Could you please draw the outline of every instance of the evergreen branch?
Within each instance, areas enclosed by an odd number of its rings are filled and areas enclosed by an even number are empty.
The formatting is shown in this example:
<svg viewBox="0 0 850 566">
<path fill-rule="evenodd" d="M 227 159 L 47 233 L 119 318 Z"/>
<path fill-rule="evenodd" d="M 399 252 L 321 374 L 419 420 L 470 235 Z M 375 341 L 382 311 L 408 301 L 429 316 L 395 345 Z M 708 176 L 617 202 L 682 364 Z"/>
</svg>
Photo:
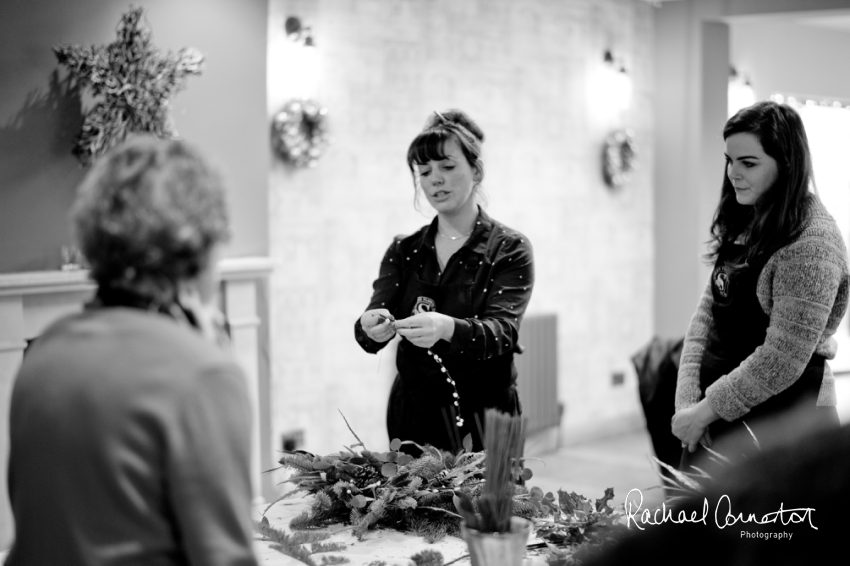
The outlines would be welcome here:
<svg viewBox="0 0 850 566">
<path fill-rule="evenodd" d="M 313 553 L 334 552 L 346 550 L 348 548 L 344 543 L 338 542 L 325 543 L 321 542 L 316 542 L 311 545 L 312 554 Z"/>
<path fill-rule="evenodd" d="M 437 551 L 426 549 L 410 557 L 416 566 L 443 566 L 443 557 L 441 553 Z"/>
<path fill-rule="evenodd" d="M 265 539 L 273 542 L 271 548 L 302 562 L 310 566 L 317 566 L 310 556 L 310 552 L 305 549 L 289 535 L 282 531 L 270 526 L 265 516 L 262 521 L 255 521 L 253 525 L 255 531 L 261 535 Z"/>
<path fill-rule="evenodd" d="M 300 532 L 295 532 L 289 535 L 293 540 L 299 544 L 308 544 L 320 542 L 326 540 L 331 536 L 329 533 L 321 531 L 298 531 Z"/>
</svg>

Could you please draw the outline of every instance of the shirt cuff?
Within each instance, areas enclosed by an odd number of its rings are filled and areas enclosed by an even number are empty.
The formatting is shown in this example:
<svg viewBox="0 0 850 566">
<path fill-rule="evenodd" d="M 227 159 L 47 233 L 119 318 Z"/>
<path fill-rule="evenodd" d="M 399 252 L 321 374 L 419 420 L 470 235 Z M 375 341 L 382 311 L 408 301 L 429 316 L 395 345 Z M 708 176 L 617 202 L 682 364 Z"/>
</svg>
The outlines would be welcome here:
<svg viewBox="0 0 850 566">
<path fill-rule="evenodd" d="M 472 333 L 472 324 L 468 321 L 464 319 L 460 319 L 454 318 L 454 332 L 451 339 L 449 353 L 452 354 L 457 354 L 466 349 L 471 339 Z"/>
<path fill-rule="evenodd" d="M 372 340 L 363 329 L 360 320 L 357 319 L 354 326 L 356 340 L 367 353 L 376 353 L 382 349 L 387 344 Z"/>
</svg>

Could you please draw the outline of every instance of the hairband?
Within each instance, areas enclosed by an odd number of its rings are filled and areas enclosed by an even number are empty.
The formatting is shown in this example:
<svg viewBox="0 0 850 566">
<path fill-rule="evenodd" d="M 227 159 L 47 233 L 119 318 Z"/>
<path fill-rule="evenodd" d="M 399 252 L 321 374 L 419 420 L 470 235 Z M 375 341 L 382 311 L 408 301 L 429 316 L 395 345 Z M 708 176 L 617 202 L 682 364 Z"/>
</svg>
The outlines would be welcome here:
<svg viewBox="0 0 850 566">
<path fill-rule="evenodd" d="M 472 134 L 468 129 L 461 124 L 454 122 L 450 121 L 444 116 L 439 112 L 435 110 L 434 113 L 440 120 L 445 127 L 456 130 L 456 132 L 463 135 L 469 141 L 474 144 L 478 142 L 477 137 Z"/>
</svg>

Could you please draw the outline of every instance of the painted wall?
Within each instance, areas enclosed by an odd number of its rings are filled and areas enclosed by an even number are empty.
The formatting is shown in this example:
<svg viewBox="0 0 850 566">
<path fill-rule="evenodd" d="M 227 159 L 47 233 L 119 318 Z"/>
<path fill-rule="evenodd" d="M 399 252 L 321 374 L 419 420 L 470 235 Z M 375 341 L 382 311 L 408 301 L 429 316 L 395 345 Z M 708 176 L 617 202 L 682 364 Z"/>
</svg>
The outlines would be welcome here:
<svg viewBox="0 0 850 566">
<path fill-rule="evenodd" d="M 656 137 L 655 168 L 655 261 L 654 316 L 656 334 L 667 337 L 683 336 L 711 269 L 700 258 L 705 252 L 709 226 L 718 198 L 724 168 L 722 130 L 726 117 L 726 74 L 731 63 L 750 76 L 759 96 L 768 96 L 773 89 L 799 91 L 806 94 L 813 90 L 836 91 L 831 97 L 847 92 L 848 78 L 835 69 L 842 69 L 841 56 L 847 50 L 847 40 L 837 32 L 789 25 L 797 17 L 846 13 L 850 6 L 849 0 L 682 0 L 664 3 L 654 12 Z"/>
<path fill-rule="evenodd" d="M 72 141 L 82 122 L 79 96 L 68 90 L 51 49 L 55 44 L 106 44 L 114 41 L 117 22 L 130 5 L 130 1 L 90 0 L 61 2 L 53 0 L 3 0 L 0 4 L 0 272 L 57 269 L 61 262 L 60 247 L 71 240 L 67 214 L 76 186 L 84 173 L 70 152 Z M 187 88 L 172 100 L 173 115 L 179 135 L 197 145 L 221 171 L 229 187 L 234 237 L 225 255 L 231 257 L 267 254 L 268 240 L 266 216 L 269 151 L 266 111 L 266 0 L 134 0 L 133 5 L 145 6 L 155 45 L 164 51 L 193 46 L 207 57 L 203 75 L 188 77 Z"/>
<path fill-rule="evenodd" d="M 389 352 L 376 357 L 364 353 L 353 340 L 353 323 L 367 305 L 382 255 L 395 234 L 409 234 L 433 217 L 413 210 L 413 188 L 405 160 L 408 145 L 432 111 L 455 106 L 467 110 L 485 131 L 486 190 L 491 215 L 526 234 L 534 245 L 538 282 L 528 311 L 558 313 L 559 398 L 566 405 L 562 439 L 603 433 L 612 422 L 640 426 L 640 410 L 630 356 L 651 339 L 652 319 L 653 33 L 652 6 L 630 0 L 480 1 L 271 0 L 269 24 L 269 113 L 275 113 L 295 88 L 288 80 L 283 23 L 287 16 L 297 16 L 313 30 L 321 68 L 317 97 L 327 108 L 333 144 L 314 169 L 294 170 L 275 160 L 270 176 L 271 256 L 284 266 L 272 280 L 275 432 L 306 430 L 305 445 L 311 451 L 335 450 L 354 440 L 337 410 L 341 410 L 368 447 L 386 445 L 384 415 L 394 362 Z M 633 104 L 620 123 L 636 129 L 641 164 L 630 185 L 614 192 L 601 179 L 600 160 L 603 136 L 619 121 L 588 86 L 602 64 L 605 48 L 622 57 L 634 80 Z M 624 386 L 611 386 L 614 371 L 626 374 Z"/>
<path fill-rule="evenodd" d="M 796 24 L 784 21 L 752 21 L 745 20 L 730 22 L 730 52 L 732 64 L 750 78 L 758 98 L 763 99 L 774 93 L 809 95 L 822 99 L 830 97 L 850 101 L 850 74 L 838 71 L 846 66 L 846 55 L 850 50 L 850 34 L 821 27 Z"/>
</svg>

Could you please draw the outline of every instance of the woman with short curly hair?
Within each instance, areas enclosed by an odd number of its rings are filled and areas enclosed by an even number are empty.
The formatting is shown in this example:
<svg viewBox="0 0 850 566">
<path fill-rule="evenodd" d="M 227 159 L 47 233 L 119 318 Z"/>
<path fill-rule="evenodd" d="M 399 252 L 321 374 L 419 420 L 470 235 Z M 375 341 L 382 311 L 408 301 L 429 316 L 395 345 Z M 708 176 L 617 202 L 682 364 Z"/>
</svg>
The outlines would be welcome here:
<svg viewBox="0 0 850 566">
<path fill-rule="evenodd" d="M 99 285 L 99 294 L 109 299 L 113 292 L 132 292 L 162 304 L 173 302 L 180 281 L 194 278 L 206 268 L 215 246 L 229 238 L 224 188 L 219 178 L 195 151 L 182 142 L 160 143 L 150 139 L 139 139 L 125 145 L 121 151 L 97 163 L 81 185 L 73 213 L 75 228 L 82 252 L 90 264 L 91 276 Z"/>
<path fill-rule="evenodd" d="M 81 183 L 73 214 L 78 240 L 98 287 L 96 297 L 83 311 L 55 322 L 29 347 L 13 388 L 10 419 L 11 444 L 8 482 L 17 535 L 6 565 L 79 565 L 156 564 L 253 565 L 249 463 L 251 412 L 242 372 L 218 342 L 213 314 L 217 284 L 215 274 L 217 248 L 229 237 L 223 185 L 201 156 L 183 141 L 140 138 L 122 144 L 100 159 Z"/>
</svg>

